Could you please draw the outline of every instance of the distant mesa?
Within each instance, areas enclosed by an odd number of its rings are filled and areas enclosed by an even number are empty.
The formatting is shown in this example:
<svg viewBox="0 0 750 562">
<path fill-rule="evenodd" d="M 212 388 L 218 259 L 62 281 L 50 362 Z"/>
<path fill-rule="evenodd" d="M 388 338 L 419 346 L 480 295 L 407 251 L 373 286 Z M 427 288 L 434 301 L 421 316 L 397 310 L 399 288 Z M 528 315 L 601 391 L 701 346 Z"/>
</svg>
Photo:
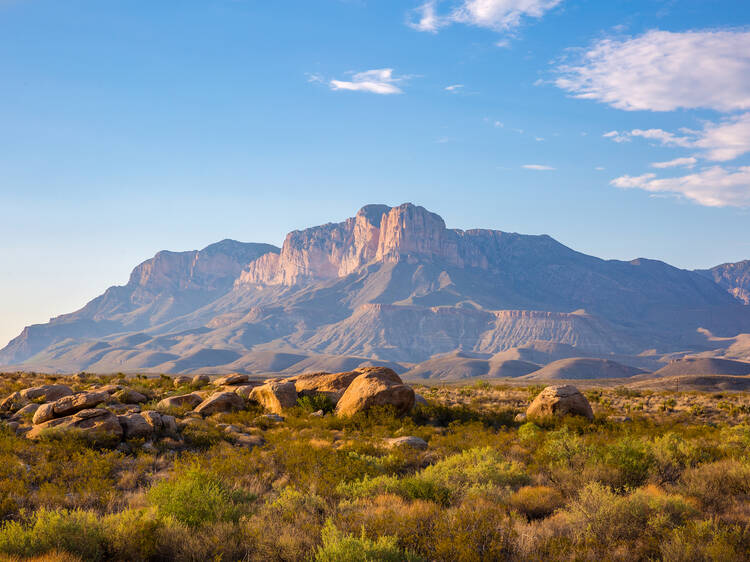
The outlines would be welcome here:
<svg viewBox="0 0 750 562">
<path fill-rule="evenodd" d="M 369 365 L 389 367 L 411 379 L 441 379 L 518 377 L 554 374 L 572 377 L 628 375 L 630 369 L 657 370 L 671 354 L 696 354 L 733 359 L 745 357 L 750 329 L 750 308 L 747 304 L 747 261 L 692 273 L 655 260 L 608 261 L 574 251 L 546 235 L 526 235 L 486 229 L 450 230 L 440 216 L 409 202 L 400 206 L 367 205 L 348 220 L 289 232 L 281 247 L 224 240 L 200 250 L 185 252 L 161 251 L 135 268 L 125 286 L 113 286 L 79 310 L 27 328 L 0 352 L 0 364 L 6 368 L 54 372 L 295 373 L 311 370 L 344 371 Z"/>
</svg>

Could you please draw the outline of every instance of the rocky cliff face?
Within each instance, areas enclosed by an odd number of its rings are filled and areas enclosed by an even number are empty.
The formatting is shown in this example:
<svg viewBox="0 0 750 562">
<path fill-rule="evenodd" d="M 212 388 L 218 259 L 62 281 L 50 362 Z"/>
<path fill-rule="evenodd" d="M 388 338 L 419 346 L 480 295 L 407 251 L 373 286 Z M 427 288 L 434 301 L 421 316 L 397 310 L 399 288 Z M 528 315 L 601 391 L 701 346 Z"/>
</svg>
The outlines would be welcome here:
<svg viewBox="0 0 750 562">
<path fill-rule="evenodd" d="M 514 244 L 520 240 L 518 235 L 489 230 L 476 230 L 464 231 L 447 228 L 441 217 L 419 206 L 408 203 L 393 208 L 381 205 L 364 206 L 355 216 L 341 223 L 325 225 L 291 233 L 287 236 L 280 253 L 266 255 L 248 265 L 237 280 L 237 284 L 294 285 L 346 276 L 367 264 L 379 262 L 397 262 L 403 260 L 436 261 L 448 266 L 487 269 L 496 268 L 503 257 L 518 250 Z M 538 239 L 542 245 L 552 245 L 559 249 L 564 247 L 548 237 L 527 237 Z"/>
<path fill-rule="evenodd" d="M 699 272 L 714 280 L 718 284 L 723 287 L 736 298 L 750 306 L 750 260 L 745 260 L 740 262 L 723 264 L 715 267 L 709 270 L 704 270 Z"/>
</svg>

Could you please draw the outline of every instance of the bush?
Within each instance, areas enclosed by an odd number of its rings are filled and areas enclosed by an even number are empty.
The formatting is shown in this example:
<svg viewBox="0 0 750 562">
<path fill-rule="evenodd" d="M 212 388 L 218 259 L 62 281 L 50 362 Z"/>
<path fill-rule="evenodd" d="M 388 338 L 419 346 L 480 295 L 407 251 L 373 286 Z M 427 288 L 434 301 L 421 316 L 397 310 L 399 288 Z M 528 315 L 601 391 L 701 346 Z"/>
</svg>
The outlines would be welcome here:
<svg viewBox="0 0 750 562">
<path fill-rule="evenodd" d="M 546 486 L 524 486 L 509 497 L 508 504 L 530 519 L 544 518 L 551 514 L 563 504 L 563 498 L 559 491 L 553 488 Z"/>
<path fill-rule="evenodd" d="M 697 498 L 705 508 L 713 512 L 720 512 L 727 508 L 735 502 L 745 502 L 750 501 L 750 464 L 742 461 L 729 459 L 711 463 L 705 464 L 686 470 L 683 474 L 678 487 L 687 495 Z"/>
<path fill-rule="evenodd" d="M 54 510 L 40 509 L 27 524 L 13 521 L 5 523 L 0 532 L 0 552 L 17 556 L 30 556 L 43 554 L 53 551 L 64 551 L 81 556 L 84 560 L 100 560 L 104 558 L 105 552 L 106 536 L 96 515 L 90 512 L 75 510 Z"/>
<path fill-rule="evenodd" d="M 415 555 L 399 548 L 395 537 L 380 536 L 377 540 L 367 539 L 363 530 L 360 537 L 342 534 L 329 519 L 324 527 L 322 533 L 322 545 L 317 549 L 315 557 L 316 562 L 400 562 L 404 561 L 411 562 L 417 562 L 421 559 Z"/>
<path fill-rule="evenodd" d="M 738 526 L 721 525 L 717 520 L 710 520 L 689 522 L 686 526 L 675 529 L 661 548 L 662 559 L 666 562 L 699 562 L 741 560 L 747 560 L 750 556 L 750 533 Z"/>
<path fill-rule="evenodd" d="M 325 413 L 329 413 L 334 411 L 336 405 L 328 396 L 321 394 L 316 394 L 312 396 L 308 395 L 298 398 L 297 405 L 304 411 L 308 413 L 316 412 L 321 410 Z"/>
<path fill-rule="evenodd" d="M 147 498 L 162 514 L 173 517 L 177 520 L 189 526 L 196 526 L 221 521 L 236 521 L 242 513 L 242 504 L 251 501 L 253 497 L 238 491 L 232 491 L 221 480 L 202 470 L 193 468 L 171 479 L 159 482 L 148 491 Z"/>
</svg>

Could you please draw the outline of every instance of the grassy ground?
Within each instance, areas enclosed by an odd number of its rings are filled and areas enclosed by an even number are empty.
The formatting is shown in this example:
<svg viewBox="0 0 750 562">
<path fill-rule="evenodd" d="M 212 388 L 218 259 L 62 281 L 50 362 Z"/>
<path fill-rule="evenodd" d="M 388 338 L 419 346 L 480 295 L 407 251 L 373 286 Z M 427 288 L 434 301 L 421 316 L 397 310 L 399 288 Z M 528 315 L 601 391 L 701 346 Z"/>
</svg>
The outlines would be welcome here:
<svg viewBox="0 0 750 562">
<path fill-rule="evenodd" d="M 256 408 L 186 422 L 180 440 L 132 441 L 128 452 L 94 448 L 69 436 L 34 442 L 0 427 L 0 553 L 12 560 L 34 555 L 39 560 L 486 560 L 750 560 L 750 395 L 635 391 L 622 388 L 585 389 L 597 417 L 593 422 L 571 418 L 543 426 L 513 421 L 542 387 L 512 387 L 485 383 L 416 388 L 429 402 L 402 419 L 383 409 L 349 419 L 310 416 L 315 400 L 289 411 L 284 422 L 269 421 Z M 170 379 L 141 379 L 126 383 L 156 399 L 190 389 L 174 389 Z M 385 438 L 412 435 L 428 441 L 427 450 L 388 449 Z M 0 397 L 43 380 L 27 374 L 0 379 Z M 239 443 L 227 424 L 244 433 L 263 437 L 266 445 L 250 448 Z M 115 380 L 100 378 L 74 383 L 80 390 Z"/>
</svg>

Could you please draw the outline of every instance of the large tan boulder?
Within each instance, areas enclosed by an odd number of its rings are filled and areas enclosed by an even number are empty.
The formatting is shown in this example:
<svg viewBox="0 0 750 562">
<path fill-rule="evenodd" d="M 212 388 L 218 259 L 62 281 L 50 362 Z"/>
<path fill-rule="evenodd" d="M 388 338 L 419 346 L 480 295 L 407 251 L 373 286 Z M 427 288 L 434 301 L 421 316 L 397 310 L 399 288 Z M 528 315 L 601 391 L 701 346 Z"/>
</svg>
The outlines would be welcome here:
<svg viewBox="0 0 750 562">
<path fill-rule="evenodd" d="M 236 373 L 223 376 L 218 378 L 214 381 L 214 385 L 219 386 L 230 386 L 246 384 L 249 380 L 249 376 L 245 374 L 238 374 Z"/>
<path fill-rule="evenodd" d="M 594 419 L 593 411 L 588 401 L 574 385 L 553 385 L 545 388 L 540 393 L 531 403 L 526 412 L 526 417 L 528 420 L 555 417 L 560 417 L 568 415 L 576 415 L 585 417 L 589 419 Z"/>
<path fill-rule="evenodd" d="M 402 415 L 410 411 L 415 403 L 415 395 L 413 390 L 402 382 L 400 378 L 393 370 L 382 367 L 371 367 L 362 369 L 362 373 L 352 381 L 338 402 L 336 409 L 337 415 L 347 417 L 376 406 L 393 406 L 398 414 Z"/>
<path fill-rule="evenodd" d="M 217 392 L 208 397 L 195 408 L 194 412 L 205 416 L 223 412 L 228 412 L 242 409 L 245 405 L 244 400 L 239 396 L 232 392 Z"/>
<path fill-rule="evenodd" d="M 113 397 L 119 401 L 124 404 L 137 404 L 144 403 L 148 401 L 148 397 L 141 393 L 133 389 L 129 388 L 124 388 L 120 390 L 113 394 Z"/>
<path fill-rule="evenodd" d="M 153 434 L 154 430 L 153 425 L 140 413 L 133 413 L 128 415 L 122 415 L 118 416 L 118 420 L 123 430 L 123 437 L 127 439 L 136 438 L 148 438 Z"/>
<path fill-rule="evenodd" d="M 117 416 L 105 409 L 84 409 L 72 415 L 54 419 L 34 426 L 26 435 L 29 439 L 36 439 L 48 432 L 75 432 L 83 437 L 102 444 L 111 444 L 121 439 L 123 431 Z"/>
<path fill-rule="evenodd" d="M 294 383 L 297 394 L 304 396 L 321 394 L 326 396 L 331 399 L 334 403 L 338 401 L 355 378 L 363 373 L 359 370 L 337 373 L 311 373 L 299 375 L 285 380 Z"/>
<path fill-rule="evenodd" d="M 70 415 L 82 410 L 90 409 L 110 399 L 110 393 L 103 391 L 96 391 L 92 392 L 86 392 L 61 398 L 52 403 L 55 417 L 61 417 Z"/>
<path fill-rule="evenodd" d="M 176 422 L 173 416 L 164 415 L 152 410 L 148 410 L 138 413 L 118 416 L 118 419 L 123 429 L 124 438 L 148 438 L 154 435 L 162 433 L 176 433 Z"/>
<path fill-rule="evenodd" d="M 36 410 L 32 419 L 32 424 L 40 424 L 49 421 L 55 417 L 54 410 L 54 402 L 53 402 L 43 404 Z"/>
<path fill-rule="evenodd" d="M 259 403 L 266 410 L 277 414 L 281 414 L 283 409 L 295 406 L 297 402 L 297 392 L 295 388 L 295 384 L 291 382 L 279 382 L 273 381 L 252 389 L 249 395 L 249 399 Z"/>
<path fill-rule="evenodd" d="M 192 379 L 191 384 L 198 387 L 203 386 L 209 383 L 211 378 L 207 375 L 203 374 L 197 374 L 199 375 L 195 375 Z"/>
<path fill-rule="evenodd" d="M 41 399 L 46 402 L 53 402 L 63 397 L 72 395 L 73 391 L 69 386 L 61 384 L 50 384 L 24 389 L 19 392 L 21 396 L 29 400 L 34 400 Z"/>
<path fill-rule="evenodd" d="M 192 393 L 183 395 L 173 396 L 165 398 L 156 404 L 156 410 L 181 409 L 185 408 L 188 409 L 192 409 L 194 408 L 203 401 L 203 397 L 202 397 L 196 393 Z"/>
<path fill-rule="evenodd" d="M 173 381 L 175 388 L 192 383 L 192 378 L 188 376 L 184 375 L 179 375 L 181 376 L 176 376 Z"/>
</svg>

